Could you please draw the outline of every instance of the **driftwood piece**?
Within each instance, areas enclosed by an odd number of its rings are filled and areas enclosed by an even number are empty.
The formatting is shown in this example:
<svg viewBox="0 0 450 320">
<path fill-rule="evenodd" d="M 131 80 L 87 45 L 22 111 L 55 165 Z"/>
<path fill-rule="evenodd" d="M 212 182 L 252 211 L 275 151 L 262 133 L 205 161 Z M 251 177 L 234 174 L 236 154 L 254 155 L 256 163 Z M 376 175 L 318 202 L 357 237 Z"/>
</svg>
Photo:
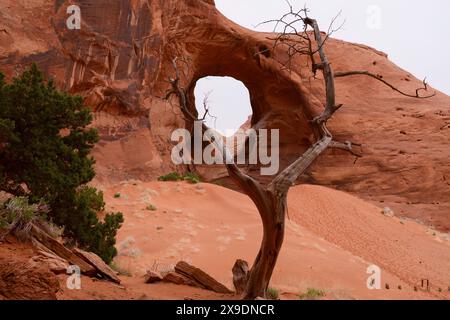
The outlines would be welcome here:
<svg viewBox="0 0 450 320">
<path fill-rule="evenodd" d="M 115 272 L 96 254 L 91 252 L 87 252 L 77 248 L 74 248 L 72 251 L 79 257 L 89 264 L 93 266 L 96 270 L 98 274 L 107 279 L 120 285 L 121 280 L 117 276 Z"/>
<path fill-rule="evenodd" d="M 167 283 L 171 283 L 179 285 L 183 285 L 201 288 L 205 288 L 200 285 L 200 284 L 184 275 L 176 272 L 170 272 L 165 275 L 162 281 Z"/>
<path fill-rule="evenodd" d="M 248 282 L 249 276 L 249 266 L 247 262 L 241 259 L 237 260 L 232 269 L 233 275 L 233 283 L 237 294 L 242 294 L 245 290 Z"/>
<path fill-rule="evenodd" d="M 185 276 L 197 282 L 203 286 L 207 289 L 218 293 L 229 294 L 233 293 L 233 292 L 206 273 L 198 268 L 194 267 L 183 261 L 180 261 L 175 267 L 175 271 L 180 274 Z"/>
<path fill-rule="evenodd" d="M 61 258 L 67 260 L 70 264 L 78 266 L 83 274 L 90 276 L 95 276 L 97 273 L 96 269 L 91 265 L 78 256 L 68 249 L 63 245 L 54 239 L 39 228 L 33 225 L 31 229 L 31 233 L 35 240 L 40 242 L 44 246 L 51 251 Z"/>
</svg>

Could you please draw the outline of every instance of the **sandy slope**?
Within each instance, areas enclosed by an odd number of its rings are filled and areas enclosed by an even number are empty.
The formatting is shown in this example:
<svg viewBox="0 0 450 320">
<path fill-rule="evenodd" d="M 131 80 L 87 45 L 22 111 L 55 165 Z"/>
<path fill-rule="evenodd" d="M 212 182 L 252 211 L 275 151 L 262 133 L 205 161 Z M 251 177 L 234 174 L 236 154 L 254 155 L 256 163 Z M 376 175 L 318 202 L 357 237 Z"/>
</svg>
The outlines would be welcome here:
<svg viewBox="0 0 450 320">
<path fill-rule="evenodd" d="M 383 269 L 392 273 L 411 284 L 420 286 L 422 279 L 428 279 L 431 283 L 434 290 L 442 289 L 447 290 L 450 282 L 450 248 L 448 235 L 441 234 L 413 221 L 387 217 L 381 214 L 382 210 L 359 199 L 342 192 L 334 191 L 321 187 L 305 185 L 294 188 L 289 196 L 289 206 L 292 219 L 318 236 L 323 238 L 354 254 L 378 265 Z"/>
<path fill-rule="evenodd" d="M 385 217 L 381 213 L 381 209 L 347 194 L 322 187 L 300 186 L 292 189 L 289 199 L 289 213 L 292 220 L 288 223 L 286 239 L 271 286 L 280 290 L 285 298 L 296 298 L 296 294 L 310 287 L 326 290 L 329 299 L 401 299 L 446 298 L 450 272 L 450 251 L 448 240 L 438 235 L 434 236 L 424 227 L 414 222 Z M 105 193 L 109 209 L 123 211 L 126 221 L 118 237 L 119 255 L 115 263 L 133 273 L 133 278 L 125 278 L 125 286 L 132 286 L 147 298 L 183 298 L 191 293 L 203 298 L 218 298 L 200 291 L 196 293 L 176 286 L 158 285 L 142 285 L 142 276 L 147 269 L 168 270 L 179 260 L 186 260 L 203 269 L 232 288 L 231 268 L 238 257 L 252 262 L 257 252 L 261 236 L 261 228 L 258 215 L 252 203 L 242 194 L 214 185 L 205 184 L 195 185 L 184 183 L 146 183 L 130 181 L 108 188 Z M 367 267 L 374 263 L 381 267 L 383 290 L 371 290 L 366 289 Z M 413 285 L 424 277 L 430 279 L 434 289 L 432 293 L 414 292 Z M 156 206 L 156 211 L 145 210 L 150 203 Z M 440 286 L 445 293 L 436 292 Z M 119 199 L 113 196 L 120 193 Z M 384 287 L 389 284 L 389 290 Z"/>
</svg>

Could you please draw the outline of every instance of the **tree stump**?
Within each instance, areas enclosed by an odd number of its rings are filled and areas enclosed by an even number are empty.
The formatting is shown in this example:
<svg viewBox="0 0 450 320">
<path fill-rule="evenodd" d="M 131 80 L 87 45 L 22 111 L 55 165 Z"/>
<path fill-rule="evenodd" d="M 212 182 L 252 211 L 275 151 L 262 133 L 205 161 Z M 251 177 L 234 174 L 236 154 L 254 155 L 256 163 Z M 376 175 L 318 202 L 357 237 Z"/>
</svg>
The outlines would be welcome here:
<svg viewBox="0 0 450 320">
<path fill-rule="evenodd" d="M 242 294 L 245 290 L 248 282 L 249 276 L 249 266 L 247 262 L 239 259 L 235 263 L 232 270 L 233 274 L 233 283 L 237 294 Z"/>
</svg>

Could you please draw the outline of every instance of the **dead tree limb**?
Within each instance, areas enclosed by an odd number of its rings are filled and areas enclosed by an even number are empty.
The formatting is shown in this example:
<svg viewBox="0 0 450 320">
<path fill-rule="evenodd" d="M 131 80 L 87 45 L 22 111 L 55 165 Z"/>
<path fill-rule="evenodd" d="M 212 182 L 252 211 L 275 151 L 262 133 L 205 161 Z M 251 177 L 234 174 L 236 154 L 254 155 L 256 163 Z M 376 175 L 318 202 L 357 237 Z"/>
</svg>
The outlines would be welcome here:
<svg viewBox="0 0 450 320">
<path fill-rule="evenodd" d="M 339 78 L 344 77 L 361 75 L 368 76 L 377 80 L 381 82 L 390 88 L 398 93 L 407 97 L 413 98 L 426 99 L 436 96 L 436 92 L 430 95 L 422 96 L 420 94 L 421 91 L 428 91 L 428 84 L 426 81 L 426 77 L 423 81 L 423 83 L 424 87 L 416 89 L 416 91 L 415 95 L 409 94 L 402 91 L 390 83 L 385 80 L 384 80 L 383 76 L 378 74 L 374 74 L 368 71 L 350 71 L 346 72 L 336 72 L 334 75 L 335 78 Z"/>
<path fill-rule="evenodd" d="M 289 190 L 292 185 L 296 182 L 299 176 L 303 174 L 320 155 L 329 147 L 332 142 L 332 137 L 327 135 L 311 147 L 297 160 L 289 166 L 278 175 L 276 177 L 269 186 L 269 189 L 278 194 L 285 196 Z"/>
<path fill-rule="evenodd" d="M 346 151 L 359 158 L 363 156 L 362 155 L 354 151 L 353 146 L 357 146 L 360 147 L 363 145 L 355 143 L 348 141 L 344 142 L 332 141 L 330 145 L 330 148 L 339 149 Z"/>
</svg>

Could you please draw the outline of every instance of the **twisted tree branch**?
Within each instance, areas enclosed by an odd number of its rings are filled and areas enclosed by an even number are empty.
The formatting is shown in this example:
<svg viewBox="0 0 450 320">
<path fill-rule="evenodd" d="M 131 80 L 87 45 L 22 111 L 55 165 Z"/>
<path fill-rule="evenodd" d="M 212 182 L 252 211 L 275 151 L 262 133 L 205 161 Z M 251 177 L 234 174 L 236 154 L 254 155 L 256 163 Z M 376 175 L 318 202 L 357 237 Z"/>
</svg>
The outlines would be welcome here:
<svg viewBox="0 0 450 320">
<path fill-rule="evenodd" d="M 332 141 L 330 144 L 330 148 L 340 149 L 346 151 L 359 158 L 363 157 L 362 156 L 362 155 L 357 153 L 353 150 L 353 146 L 357 146 L 361 147 L 363 145 L 349 141 L 344 142 Z"/>
<path fill-rule="evenodd" d="M 426 81 L 426 77 L 423 81 L 423 83 L 424 87 L 416 89 L 416 91 L 415 95 L 409 94 L 402 91 L 390 83 L 383 79 L 383 76 L 378 74 L 374 74 L 368 71 L 350 71 L 346 72 L 336 72 L 334 75 L 335 79 L 336 78 L 361 75 L 368 76 L 377 80 L 381 82 L 392 89 L 393 90 L 401 94 L 402 95 L 413 98 L 426 99 L 436 96 L 436 92 L 430 95 L 425 96 L 421 96 L 420 93 L 422 91 L 428 91 L 428 84 Z"/>
</svg>

